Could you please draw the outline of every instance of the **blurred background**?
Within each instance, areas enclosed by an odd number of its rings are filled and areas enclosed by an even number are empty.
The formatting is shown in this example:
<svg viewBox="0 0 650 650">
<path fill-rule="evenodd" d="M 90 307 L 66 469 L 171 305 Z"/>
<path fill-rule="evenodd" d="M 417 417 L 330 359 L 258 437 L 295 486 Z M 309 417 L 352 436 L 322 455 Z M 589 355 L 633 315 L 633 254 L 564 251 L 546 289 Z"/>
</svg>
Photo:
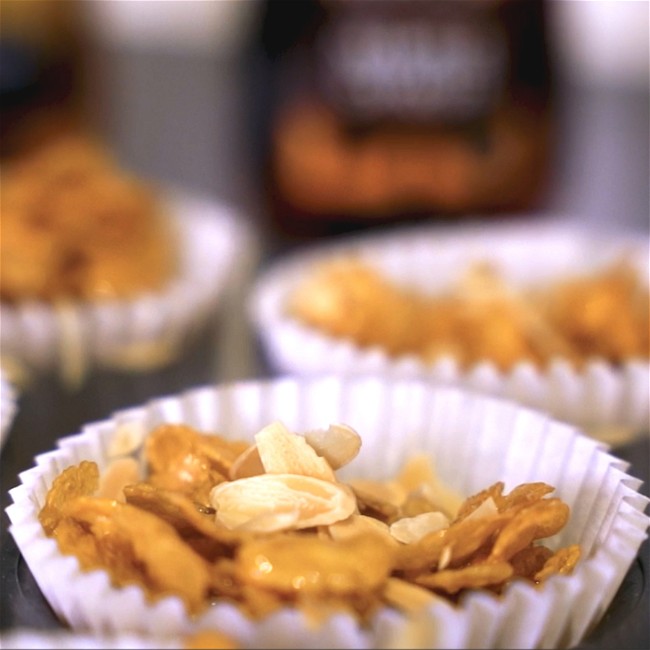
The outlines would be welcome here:
<svg viewBox="0 0 650 650">
<path fill-rule="evenodd" d="M 374 1 L 154 0 L 73 1 L 1 0 L 2 160 L 57 132 L 82 125 L 99 133 L 127 167 L 157 182 L 179 186 L 230 204 L 258 225 L 272 243 L 409 220 L 499 219 L 533 212 L 573 219 L 601 228 L 649 230 L 649 2 L 628 0 Z"/>
</svg>

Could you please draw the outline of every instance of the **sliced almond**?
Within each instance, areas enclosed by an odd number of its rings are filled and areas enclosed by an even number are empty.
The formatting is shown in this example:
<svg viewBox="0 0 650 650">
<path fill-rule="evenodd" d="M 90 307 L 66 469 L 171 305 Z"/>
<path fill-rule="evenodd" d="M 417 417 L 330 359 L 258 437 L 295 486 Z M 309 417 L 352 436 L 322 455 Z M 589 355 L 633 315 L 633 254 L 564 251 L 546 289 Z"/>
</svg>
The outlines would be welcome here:
<svg viewBox="0 0 650 650">
<path fill-rule="evenodd" d="M 438 563 L 438 570 L 441 571 L 446 569 L 451 561 L 452 557 L 452 550 L 453 550 L 451 545 L 446 545 L 442 549 Z"/>
<path fill-rule="evenodd" d="M 436 506 L 440 510 L 452 519 L 454 518 L 463 501 L 462 497 L 440 480 L 432 465 L 431 459 L 422 453 L 410 458 L 404 465 L 397 479 L 397 483 L 408 493 L 418 491 Z"/>
<path fill-rule="evenodd" d="M 148 431 L 142 423 L 134 422 L 123 422 L 116 427 L 115 431 L 110 440 L 108 448 L 108 458 L 114 458 L 131 454 L 138 450 L 142 445 L 144 440 L 148 433 Z"/>
<path fill-rule="evenodd" d="M 396 516 L 407 495 L 403 488 L 399 484 L 392 482 L 385 482 L 366 479 L 353 479 L 348 481 L 348 484 L 353 490 L 362 507 L 368 508 L 378 513 L 386 519 L 390 519 Z"/>
<path fill-rule="evenodd" d="M 390 526 L 390 533 L 397 540 L 406 544 L 417 542 L 429 533 L 434 532 L 448 528 L 450 521 L 442 512 L 428 512 L 411 517 L 405 517 L 393 522 Z"/>
<path fill-rule="evenodd" d="M 352 492 L 345 485 L 309 476 L 290 474 L 263 474 L 216 485 L 210 492 L 210 501 L 216 512 L 216 520 L 230 529 L 240 529 L 257 532 L 270 532 L 280 530 L 298 529 L 331 524 L 349 517 L 356 509 L 356 501 Z"/>
<path fill-rule="evenodd" d="M 326 460 L 318 455 L 313 447 L 309 445 L 305 438 L 288 430 L 282 423 L 276 421 L 266 426 L 255 435 L 258 453 L 265 471 L 270 474 L 298 474 L 330 481 L 336 481 L 333 470 Z"/>
<path fill-rule="evenodd" d="M 414 612 L 441 599 L 429 590 L 399 578 L 393 577 L 389 577 L 384 588 L 383 596 L 387 603 L 403 611 L 410 613 Z"/>
<path fill-rule="evenodd" d="M 111 462 L 105 471 L 101 473 L 97 497 L 112 499 L 123 502 L 126 500 L 123 490 L 125 486 L 139 482 L 141 480 L 138 462 L 131 457 L 122 457 Z"/>
<path fill-rule="evenodd" d="M 397 544 L 397 542 L 391 535 L 388 526 L 378 519 L 364 515 L 355 513 L 346 519 L 342 520 L 330 525 L 328 529 L 330 537 L 336 541 L 343 541 L 364 533 L 372 532 L 376 532 L 382 535 L 389 544 Z"/>
<path fill-rule="evenodd" d="M 326 429 L 317 429 L 305 432 L 304 436 L 308 443 L 314 448 L 318 455 L 326 459 L 330 466 L 335 470 L 347 464 L 357 456 L 362 444 L 361 437 L 352 427 L 342 424 L 332 424 Z"/>
<path fill-rule="evenodd" d="M 265 473 L 265 469 L 261 461 L 257 447 L 257 445 L 252 445 L 239 455 L 230 467 L 229 476 L 230 480 L 235 480 Z"/>
<path fill-rule="evenodd" d="M 474 519 L 478 519 L 484 517 L 492 516 L 498 513 L 498 508 L 493 498 L 488 496 L 479 506 L 463 519 L 469 520 Z"/>
</svg>

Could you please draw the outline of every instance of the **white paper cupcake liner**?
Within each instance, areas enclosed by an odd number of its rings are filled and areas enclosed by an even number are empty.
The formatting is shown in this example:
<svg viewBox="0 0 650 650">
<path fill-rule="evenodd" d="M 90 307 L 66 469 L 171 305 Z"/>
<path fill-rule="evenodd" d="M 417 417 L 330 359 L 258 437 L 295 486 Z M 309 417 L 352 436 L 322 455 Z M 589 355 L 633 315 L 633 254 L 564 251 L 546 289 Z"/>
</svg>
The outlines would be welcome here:
<svg viewBox="0 0 650 650">
<path fill-rule="evenodd" d="M 610 444 L 620 444 L 648 430 L 650 426 L 650 361 L 634 360 L 618 367 L 603 361 L 590 361 L 581 372 L 560 358 L 552 362 L 546 371 L 524 361 L 505 373 L 487 359 L 464 371 L 453 357 L 443 357 L 428 365 L 414 354 L 393 359 L 377 347 L 363 348 L 349 340 L 333 337 L 286 315 L 287 298 L 304 279 L 316 263 L 354 253 L 394 280 L 431 293 L 448 288 L 472 262 L 485 260 L 495 263 L 505 281 L 515 287 L 556 280 L 575 274 L 603 268 L 623 254 L 637 269 L 642 282 L 647 283 L 650 273 L 649 240 L 639 236 L 620 237 L 589 235 L 578 228 L 540 220 L 516 224 L 491 224 L 489 228 L 470 225 L 463 228 L 421 227 L 404 228 L 384 234 L 347 237 L 294 252 L 262 269 L 254 283 L 248 303 L 248 314 L 271 366 L 277 374 L 313 375 L 327 373 L 382 373 L 400 377 L 418 377 L 513 399 L 581 427 L 591 435 Z"/>
<path fill-rule="evenodd" d="M 60 440 L 57 449 L 37 457 L 35 466 L 20 475 L 21 485 L 9 491 L 14 503 L 7 508 L 11 534 L 44 595 L 59 617 L 78 632 L 103 634 L 136 633 L 151 636 L 178 635 L 205 628 L 224 630 L 247 648 L 559 648 L 577 644 L 604 615 L 646 539 L 650 519 L 644 512 L 650 500 L 638 492 L 641 481 L 626 473 L 629 465 L 609 453 L 606 445 L 582 434 L 578 429 L 510 401 L 412 379 L 333 377 L 247 381 L 192 389 L 180 395 L 156 399 L 143 406 L 118 412 L 107 420 L 86 425 L 81 433 Z M 421 450 L 429 454 L 441 479 L 462 495 L 469 496 L 501 479 L 508 491 L 522 482 L 545 481 L 556 488 L 555 494 L 572 508 L 567 527 L 545 543 L 553 548 L 580 543 L 583 555 L 572 576 L 553 576 L 540 591 L 527 584 L 513 584 L 500 599 L 480 592 L 469 593 L 459 608 L 441 600 L 410 619 L 387 608 L 374 618 L 371 625 L 363 628 L 350 616 L 336 616 L 316 630 L 295 610 L 286 609 L 258 623 L 250 621 L 231 605 L 219 604 L 192 621 L 186 616 L 181 600 L 172 596 L 150 605 L 139 587 L 113 588 L 104 571 L 82 572 L 75 557 L 60 555 L 55 541 L 45 536 L 37 517 L 53 479 L 68 466 L 89 458 L 104 469 L 111 441 L 125 426 L 147 430 L 161 423 L 185 423 L 205 432 L 218 432 L 229 437 L 249 439 L 264 426 L 279 419 L 297 433 L 337 422 L 353 426 L 363 438 L 360 454 L 339 472 L 340 478 L 392 478 L 406 459 Z"/>
<path fill-rule="evenodd" d="M 0 451 L 7 438 L 17 410 L 17 390 L 4 368 L 0 366 Z"/>
<path fill-rule="evenodd" d="M 241 274 L 254 259 L 256 246 L 251 228 L 243 216 L 223 205 L 184 193 L 170 191 L 165 200 L 165 207 L 175 229 L 180 250 L 180 267 L 176 276 L 159 292 L 145 294 L 137 299 L 68 304 L 64 308 L 33 302 L 1 306 L 2 329 L 1 340 L 3 354 L 30 369 L 59 369 L 64 377 L 80 377 L 92 364 L 137 370 L 161 366 L 177 358 L 188 338 L 205 324 L 207 318 L 219 309 L 229 286 L 241 280 Z"/>
</svg>

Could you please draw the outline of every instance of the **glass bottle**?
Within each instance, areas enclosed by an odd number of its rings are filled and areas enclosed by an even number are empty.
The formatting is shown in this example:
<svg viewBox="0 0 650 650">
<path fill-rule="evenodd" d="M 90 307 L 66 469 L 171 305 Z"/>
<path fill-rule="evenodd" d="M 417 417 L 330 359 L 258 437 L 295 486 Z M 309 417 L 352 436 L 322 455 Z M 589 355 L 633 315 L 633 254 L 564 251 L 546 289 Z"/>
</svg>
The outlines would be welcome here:
<svg viewBox="0 0 650 650">
<path fill-rule="evenodd" d="M 257 91 L 263 95 L 257 117 L 262 127 L 262 166 L 269 214 L 275 226 L 287 233 L 302 235 L 332 234 L 375 225 L 418 219 L 456 219 L 473 214 L 513 213 L 532 208 L 543 192 L 547 169 L 552 118 L 552 77 L 547 48 L 544 0 L 306 0 L 299 3 L 270 1 L 265 5 L 259 39 L 265 67 Z"/>
</svg>

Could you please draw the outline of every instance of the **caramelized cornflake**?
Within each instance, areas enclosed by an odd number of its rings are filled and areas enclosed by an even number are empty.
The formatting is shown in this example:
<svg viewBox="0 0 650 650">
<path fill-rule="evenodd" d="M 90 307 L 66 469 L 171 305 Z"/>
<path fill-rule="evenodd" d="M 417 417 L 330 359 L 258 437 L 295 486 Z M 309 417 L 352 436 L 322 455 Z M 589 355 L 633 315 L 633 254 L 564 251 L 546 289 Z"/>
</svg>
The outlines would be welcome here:
<svg viewBox="0 0 650 650">
<path fill-rule="evenodd" d="M 542 541 L 564 528 L 570 514 L 568 506 L 557 497 L 550 497 L 553 487 L 541 482 L 518 485 L 507 494 L 501 481 L 463 500 L 438 478 L 429 459 L 418 453 L 406 461 L 393 480 L 339 480 L 335 469 L 355 458 L 362 440 L 354 430 L 341 424 L 301 436 L 275 421 L 258 433 L 255 444 L 230 440 L 219 434 L 202 433 L 186 425 L 160 425 L 151 432 L 138 452 L 142 459 L 131 456 L 115 458 L 101 478 L 96 464 L 87 460 L 64 470 L 53 482 L 39 517 L 46 533 L 55 538 L 62 552 L 76 555 L 83 570 L 104 568 L 115 585 L 139 584 L 151 600 L 174 594 L 181 599 L 192 616 L 221 601 L 235 603 L 247 617 L 260 620 L 285 607 L 295 607 L 315 626 L 334 613 L 352 614 L 364 625 L 383 606 L 410 613 L 442 598 L 457 603 L 460 593 L 478 589 L 500 593 L 514 580 L 525 580 L 540 588 L 551 574 L 570 574 L 581 556 L 578 544 L 551 551 Z M 236 641 L 216 631 L 187 639 L 188 647 L 236 647 Z M 125 479 L 136 466 L 146 468 L 144 477 L 134 482 Z M 340 454 L 330 447 L 331 440 L 343 440 Z"/>
<path fill-rule="evenodd" d="M 569 276 L 532 287 L 516 287 L 502 277 L 494 264 L 478 261 L 469 265 L 448 289 L 435 295 L 394 280 L 366 261 L 351 256 L 318 263 L 287 299 L 286 314 L 330 336 L 352 341 L 362 348 L 380 347 L 391 357 L 414 354 L 427 363 L 444 356 L 451 356 L 465 369 L 486 359 L 505 372 L 523 360 L 543 368 L 556 358 L 563 358 L 579 368 L 592 358 L 599 358 L 616 365 L 630 360 L 650 358 L 649 288 L 626 259 L 617 260 L 607 266 L 582 275 Z"/>
</svg>

